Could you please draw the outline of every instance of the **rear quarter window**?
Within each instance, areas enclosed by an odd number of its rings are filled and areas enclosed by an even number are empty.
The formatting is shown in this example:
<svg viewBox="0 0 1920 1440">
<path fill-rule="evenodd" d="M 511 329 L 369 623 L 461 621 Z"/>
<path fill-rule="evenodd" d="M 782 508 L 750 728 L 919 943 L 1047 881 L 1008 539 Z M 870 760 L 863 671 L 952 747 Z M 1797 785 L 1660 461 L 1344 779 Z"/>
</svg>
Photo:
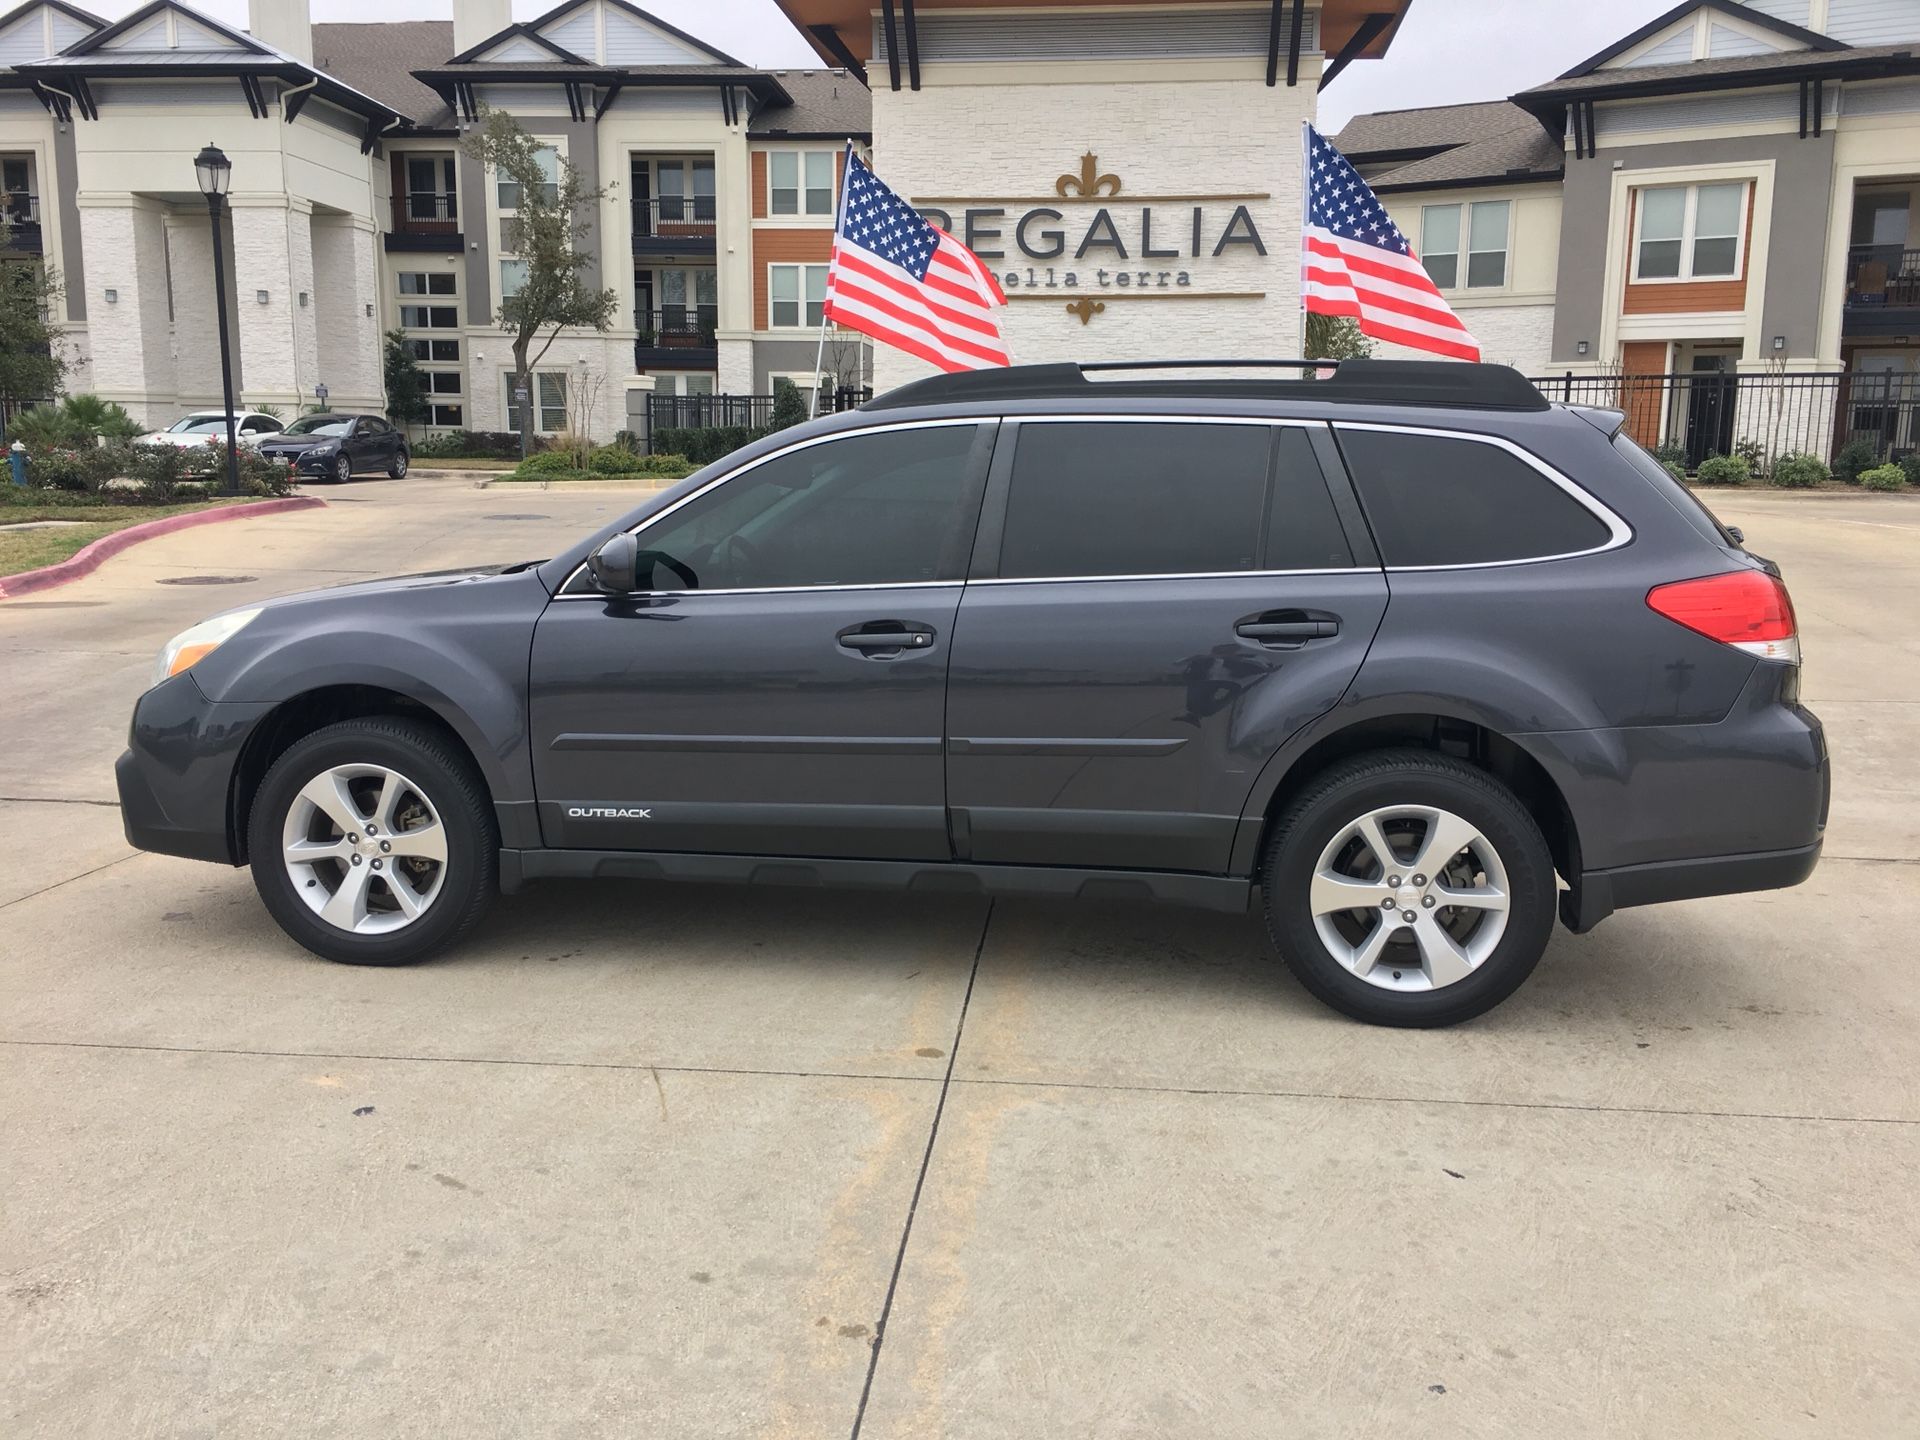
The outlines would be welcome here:
<svg viewBox="0 0 1920 1440">
<path fill-rule="evenodd" d="M 1543 473 L 1503 447 L 1477 440 L 1408 432 L 1338 427 L 1337 437 L 1386 564 L 1390 567 L 1426 567 L 1508 563 L 1575 554 L 1604 547 L 1612 536 L 1607 524 Z"/>
<path fill-rule="evenodd" d="M 1682 516 L 1703 538 L 1721 545 L 1738 548 L 1738 542 L 1695 492 L 1674 478 L 1656 458 L 1623 431 L 1614 438 L 1614 448 L 1656 491 L 1665 497 Z"/>
</svg>

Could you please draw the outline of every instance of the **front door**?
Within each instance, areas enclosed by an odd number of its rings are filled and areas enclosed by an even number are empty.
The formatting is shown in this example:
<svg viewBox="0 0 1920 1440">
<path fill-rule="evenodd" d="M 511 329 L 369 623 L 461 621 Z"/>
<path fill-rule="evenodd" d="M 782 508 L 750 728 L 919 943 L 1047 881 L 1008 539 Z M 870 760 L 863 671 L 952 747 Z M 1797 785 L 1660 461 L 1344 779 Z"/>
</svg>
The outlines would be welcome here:
<svg viewBox="0 0 1920 1440">
<path fill-rule="evenodd" d="M 1684 421 L 1684 445 L 1690 469 L 1711 456 L 1731 454 L 1736 394 L 1734 373 L 1739 351 L 1695 351 L 1689 358 Z"/>
<path fill-rule="evenodd" d="M 891 427 L 813 441 L 749 465 L 641 527 L 641 592 L 609 598 L 575 578 L 544 612 L 532 652 L 530 718 L 544 839 L 555 847 L 922 860 L 949 859 L 942 737 L 948 658 L 994 427 L 970 421 Z"/>
<path fill-rule="evenodd" d="M 1386 609 L 1386 581 L 1341 523 L 1315 449 L 1333 445 L 1324 425 L 1142 420 L 1009 421 L 1000 438 L 971 580 L 960 608 L 948 696 L 948 786 L 956 848 L 968 861 L 1224 873 L 1240 814 L 1263 763 L 1294 731 L 1335 704 L 1355 674 Z"/>
</svg>

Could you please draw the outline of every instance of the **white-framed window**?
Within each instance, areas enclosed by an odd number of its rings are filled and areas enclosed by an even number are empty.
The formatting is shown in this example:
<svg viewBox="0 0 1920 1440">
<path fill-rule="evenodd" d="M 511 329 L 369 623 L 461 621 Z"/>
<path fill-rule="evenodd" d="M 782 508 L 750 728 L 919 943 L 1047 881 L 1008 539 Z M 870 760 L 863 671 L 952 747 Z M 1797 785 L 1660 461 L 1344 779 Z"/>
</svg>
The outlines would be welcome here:
<svg viewBox="0 0 1920 1440">
<path fill-rule="evenodd" d="M 1705 184 L 1638 188 L 1636 192 L 1633 279 L 1637 282 L 1739 279 L 1742 270 L 1748 189 L 1746 180 Z"/>
<path fill-rule="evenodd" d="M 397 277 L 399 293 L 405 296 L 438 295 L 456 295 L 456 276 L 451 272 L 400 272 Z"/>
<path fill-rule="evenodd" d="M 1422 206 L 1420 256 L 1430 276 L 1440 290 L 1498 288 L 1507 285 L 1512 202 L 1501 200 Z"/>
<path fill-rule="evenodd" d="M 827 265 L 774 264 L 770 268 L 769 297 L 769 328 L 817 328 L 822 324 L 828 269 Z"/>
<path fill-rule="evenodd" d="M 464 414 L 463 405 L 436 403 L 429 406 L 428 424 L 433 427 L 460 429 L 464 427 Z"/>
<path fill-rule="evenodd" d="M 432 306 L 417 304 L 402 304 L 400 308 L 401 327 L 408 330 L 423 329 L 457 329 L 459 324 L 457 306 Z"/>
<path fill-rule="evenodd" d="M 542 188 L 546 199 L 550 204 L 557 198 L 559 172 L 557 147 L 544 145 L 535 150 L 535 160 L 545 178 Z M 518 182 L 501 173 L 496 180 L 496 195 L 498 208 L 503 211 L 518 210 L 521 200 L 521 187 Z"/>
<path fill-rule="evenodd" d="M 560 370 L 536 371 L 532 377 L 537 392 L 534 430 L 544 433 L 556 433 L 567 428 L 567 372 Z M 515 375 L 508 373 L 503 376 L 508 429 L 519 429 L 519 409 L 515 397 Z"/>
<path fill-rule="evenodd" d="M 772 216 L 831 216 L 835 209 L 835 150 L 777 150 L 768 153 L 769 192 L 768 213 Z"/>
<path fill-rule="evenodd" d="M 526 282 L 528 271 L 526 260 L 510 258 L 499 260 L 500 297 L 504 300 L 518 294 Z"/>
<path fill-rule="evenodd" d="M 698 372 L 655 372 L 655 395 L 688 397 L 699 396 L 712 396 L 715 392 L 715 377 L 712 373 Z"/>
<path fill-rule="evenodd" d="M 414 359 L 423 363 L 459 363 L 461 357 L 459 339 L 422 339 L 416 338 L 409 341 Z"/>
</svg>

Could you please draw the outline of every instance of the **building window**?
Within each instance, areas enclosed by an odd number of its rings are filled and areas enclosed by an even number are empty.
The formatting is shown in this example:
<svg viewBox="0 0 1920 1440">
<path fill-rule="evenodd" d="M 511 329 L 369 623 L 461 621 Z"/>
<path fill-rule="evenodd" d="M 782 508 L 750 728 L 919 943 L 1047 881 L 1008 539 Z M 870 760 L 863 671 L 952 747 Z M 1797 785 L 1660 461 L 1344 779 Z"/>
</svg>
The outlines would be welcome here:
<svg viewBox="0 0 1920 1440">
<path fill-rule="evenodd" d="M 460 344 L 459 340 L 421 339 L 411 339 L 410 344 L 413 356 L 416 360 L 424 362 L 457 363 L 460 359 Z"/>
<path fill-rule="evenodd" d="M 544 433 L 556 433 L 567 428 L 566 374 L 562 371 L 540 371 L 533 375 L 537 392 L 537 405 L 534 429 Z M 514 395 L 515 376 L 510 373 L 503 376 L 509 430 L 517 431 L 519 427 L 519 409 Z"/>
<path fill-rule="evenodd" d="M 1466 247 L 1465 288 L 1501 288 L 1507 283 L 1511 201 L 1484 201 L 1467 205 L 1455 204 L 1422 207 L 1420 252 L 1427 271 L 1437 287 L 1446 290 L 1461 288 L 1462 220 L 1466 218 Z"/>
<path fill-rule="evenodd" d="M 458 307 L 445 306 L 401 305 L 400 309 L 401 325 L 403 329 L 458 328 Z"/>
<path fill-rule="evenodd" d="M 463 381 L 461 373 L 457 371 L 436 371 L 427 372 L 430 392 L 435 395 L 460 395 L 463 389 Z"/>
<path fill-rule="evenodd" d="M 776 216 L 810 215 L 831 216 L 835 209 L 835 152 L 830 150 L 815 151 L 774 151 L 769 153 L 770 214 Z"/>
<path fill-rule="evenodd" d="M 403 295 L 452 295 L 456 293 L 455 278 L 453 273 L 403 272 L 398 275 L 399 293 Z"/>
<path fill-rule="evenodd" d="M 550 205 L 557 200 L 559 171 L 557 148 L 550 146 L 539 146 L 535 152 L 536 163 L 546 178 L 542 188 L 546 202 Z M 497 203 L 500 210 L 517 210 L 521 202 L 521 188 L 518 182 L 502 175 L 497 178 Z"/>
<path fill-rule="evenodd" d="M 525 284 L 527 276 L 527 262 L 519 259 L 504 259 L 499 262 L 500 288 L 500 295 L 503 300 L 518 294 Z"/>
<path fill-rule="evenodd" d="M 452 221 L 457 219 L 455 161 L 452 157 L 410 156 L 405 161 L 406 187 L 404 219 L 414 221 Z"/>
<path fill-rule="evenodd" d="M 1746 181 L 1705 185 L 1644 188 L 1637 191 L 1634 281 L 1734 279 L 1740 274 L 1747 191 Z"/>
<path fill-rule="evenodd" d="M 792 265 L 770 266 L 770 328 L 816 328 L 822 325 L 828 265 Z"/>
<path fill-rule="evenodd" d="M 446 428 L 464 428 L 463 407 L 459 405 L 435 404 L 429 407 L 429 418 L 428 422 L 430 426 Z"/>
</svg>

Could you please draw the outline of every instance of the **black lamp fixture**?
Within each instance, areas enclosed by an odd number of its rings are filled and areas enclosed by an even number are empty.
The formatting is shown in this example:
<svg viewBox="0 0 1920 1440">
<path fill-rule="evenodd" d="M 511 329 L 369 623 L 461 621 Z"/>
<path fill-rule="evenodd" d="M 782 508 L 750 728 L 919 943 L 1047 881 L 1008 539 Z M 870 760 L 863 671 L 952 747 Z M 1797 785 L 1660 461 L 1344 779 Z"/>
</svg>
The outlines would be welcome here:
<svg viewBox="0 0 1920 1440">
<path fill-rule="evenodd" d="M 225 410 L 227 447 L 224 493 L 236 496 L 239 492 L 236 422 L 230 358 L 229 324 L 226 299 L 225 268 L 220 219 L 223 199 L 229 189 L 231 178 L 231 161 L 215 146 L 209 143 L 195 158 L 194 164 L 199 188 L 209 204 L 222 388 Z"/>
</svg>

